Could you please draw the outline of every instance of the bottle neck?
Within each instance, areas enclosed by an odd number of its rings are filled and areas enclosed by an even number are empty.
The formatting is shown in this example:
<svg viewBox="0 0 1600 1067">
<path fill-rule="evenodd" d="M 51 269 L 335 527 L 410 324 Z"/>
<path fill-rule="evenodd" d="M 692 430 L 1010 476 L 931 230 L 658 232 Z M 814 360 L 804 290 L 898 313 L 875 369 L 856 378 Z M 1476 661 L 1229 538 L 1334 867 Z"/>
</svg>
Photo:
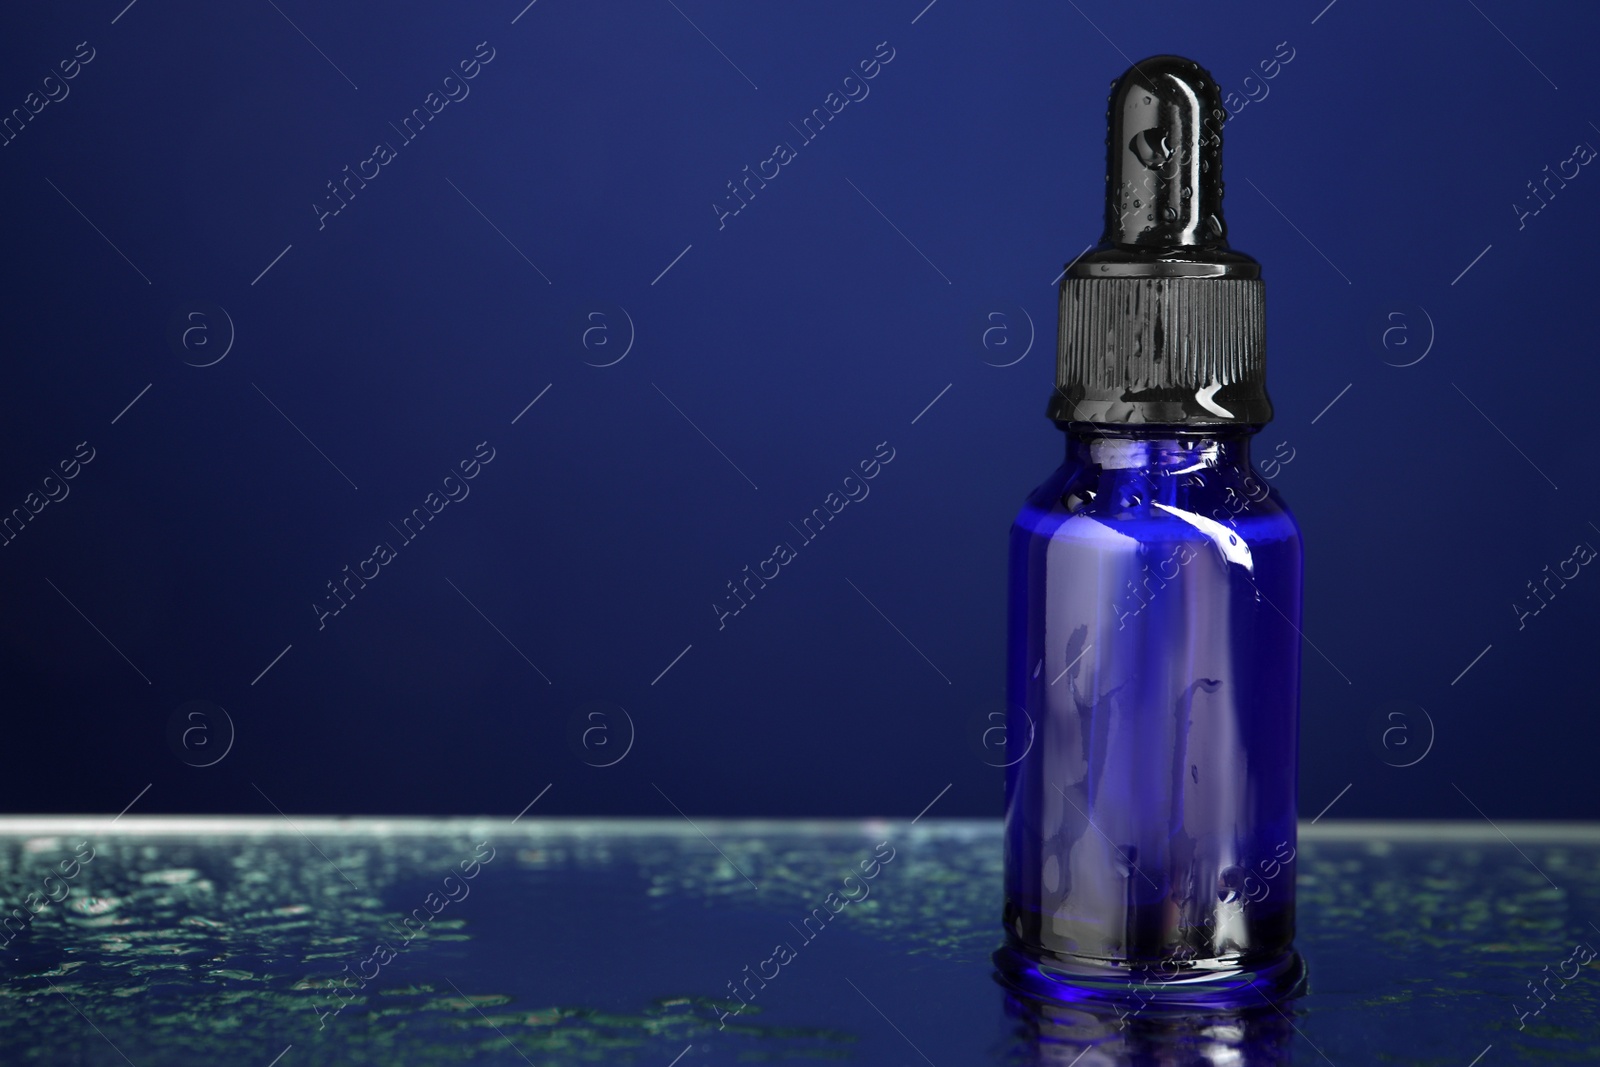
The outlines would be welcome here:
<svg viewBox="0 0 1600 1067">
<path fill-rule="evenodd" d="M 1171 475 L 1195 470 L 1235 467 L 1248 470 L 1250 462 L 1250 439 L 1260 427 L 1256 425 L 1224 426 L 1205 431 L 1179 430 L 1169 427 L 1132 428 L 1108 427 L 1086 431 L 1070 430 L 1066 433 L 1066 458 L 1068 463 L 1110 470 L 1147 470 Z"/>
</svg>

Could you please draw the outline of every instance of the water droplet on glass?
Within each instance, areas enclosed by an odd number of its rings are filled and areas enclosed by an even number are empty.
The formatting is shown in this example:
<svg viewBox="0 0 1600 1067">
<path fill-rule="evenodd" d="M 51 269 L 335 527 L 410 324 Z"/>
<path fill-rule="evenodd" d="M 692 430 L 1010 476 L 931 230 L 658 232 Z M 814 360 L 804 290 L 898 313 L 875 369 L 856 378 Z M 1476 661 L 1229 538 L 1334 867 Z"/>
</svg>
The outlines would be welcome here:
<svg viewBox="0 0 1600 1067">
<path fill-rule="evenodd" d="M 71 910 L 81 915 L 96 916 L 105 914 L 118 908 L 123 901 L 115 897 L 104 897 L 89 895 L 74 895 L 67 906 Z"/>
</svg>

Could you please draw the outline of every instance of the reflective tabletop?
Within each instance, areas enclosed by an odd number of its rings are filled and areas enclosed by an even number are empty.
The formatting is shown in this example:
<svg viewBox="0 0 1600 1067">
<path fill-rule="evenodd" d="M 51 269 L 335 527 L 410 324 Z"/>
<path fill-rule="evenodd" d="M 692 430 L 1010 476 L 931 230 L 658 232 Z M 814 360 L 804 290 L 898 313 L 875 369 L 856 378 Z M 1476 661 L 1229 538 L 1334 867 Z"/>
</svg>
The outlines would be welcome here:
<svg viewBox="0 0 1600 1067">
<path fill-rule="evenodd" d="M 1600 825 L 1322 822 L 1300 828 L 1298 945 L 1309 966 L 1309 992 L 1291 1003 L 1205 1016 L 1052 1008 L 1018 1000 L 995 982 L 989 956 L 999 943 L 1001 840 L 999 821 L 431 820 L 166 818 L 162 817 L 0 819 L 0 883 L 3 893 L 0 1063 L 177 1065 L 438 1064 L 632 1064 L 674 1067 L 740 1063 L 955 1064 L 1442 1064 L 1600 1064 Z"/>
</svg>

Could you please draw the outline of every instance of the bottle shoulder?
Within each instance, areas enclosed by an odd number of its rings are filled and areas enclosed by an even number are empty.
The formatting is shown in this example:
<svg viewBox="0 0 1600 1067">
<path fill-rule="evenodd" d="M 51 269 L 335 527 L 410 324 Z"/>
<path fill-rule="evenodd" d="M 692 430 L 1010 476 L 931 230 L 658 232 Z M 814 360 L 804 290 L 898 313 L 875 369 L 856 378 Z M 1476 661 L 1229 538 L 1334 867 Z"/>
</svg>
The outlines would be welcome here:
<svg viewBox="0 0 1600 1067">
<path fill-rule="evenodd" d="M 1199 470 L 1157 471 L 1135 468 L 1116 470 L 1068 462 L 1060 467 L 1028 496 L 1015 518 L 1012 535 L 1089 541 L 1129 538 L 1139 542 L 1215 540 L 1219 537 L 1238 537 L 1250 544 L 1284 541 L 1300 543 L 1300 529 L 1291 511 L 1267 478 L 1245 464 Z"/>
</svg>

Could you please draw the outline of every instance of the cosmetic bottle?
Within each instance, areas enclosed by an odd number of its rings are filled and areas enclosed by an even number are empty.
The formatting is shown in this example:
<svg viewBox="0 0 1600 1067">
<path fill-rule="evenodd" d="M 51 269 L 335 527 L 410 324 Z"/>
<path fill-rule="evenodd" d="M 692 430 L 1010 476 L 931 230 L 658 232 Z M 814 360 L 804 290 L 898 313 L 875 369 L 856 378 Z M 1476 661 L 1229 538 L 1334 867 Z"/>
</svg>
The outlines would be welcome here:
<svg viewBox="0 0 1600 1067">
<path fill-rule="evenodd" d="M 1025 502 L 1010 532 L 1004 945 L 994 956 L 1000 979 L 1032 995 L 1058 999 L 1109 998 L 1163 1009 L 1255 1003 L 1292 996 L 1304 986 L 1304 965 L 1293 949 L 1302 553 L 1298 527 L 1276 491 L 1251 465 L 1252 438 L 1273 416 L 1264 381 L 1265 311 L 1259 263 L 1228 247 L 1222 209 L 1221 132 L 1226 117 L 1215 80 L 1190 59 L 1161 55 L 1136 64 L 1114 83 L 1110 95 L 1105 233 L 1101 244 L 1069 265 L 1061 282 L 1057 383 L 1047 414 L 1065 434 L 1065 462 Z"/>
</svg>

